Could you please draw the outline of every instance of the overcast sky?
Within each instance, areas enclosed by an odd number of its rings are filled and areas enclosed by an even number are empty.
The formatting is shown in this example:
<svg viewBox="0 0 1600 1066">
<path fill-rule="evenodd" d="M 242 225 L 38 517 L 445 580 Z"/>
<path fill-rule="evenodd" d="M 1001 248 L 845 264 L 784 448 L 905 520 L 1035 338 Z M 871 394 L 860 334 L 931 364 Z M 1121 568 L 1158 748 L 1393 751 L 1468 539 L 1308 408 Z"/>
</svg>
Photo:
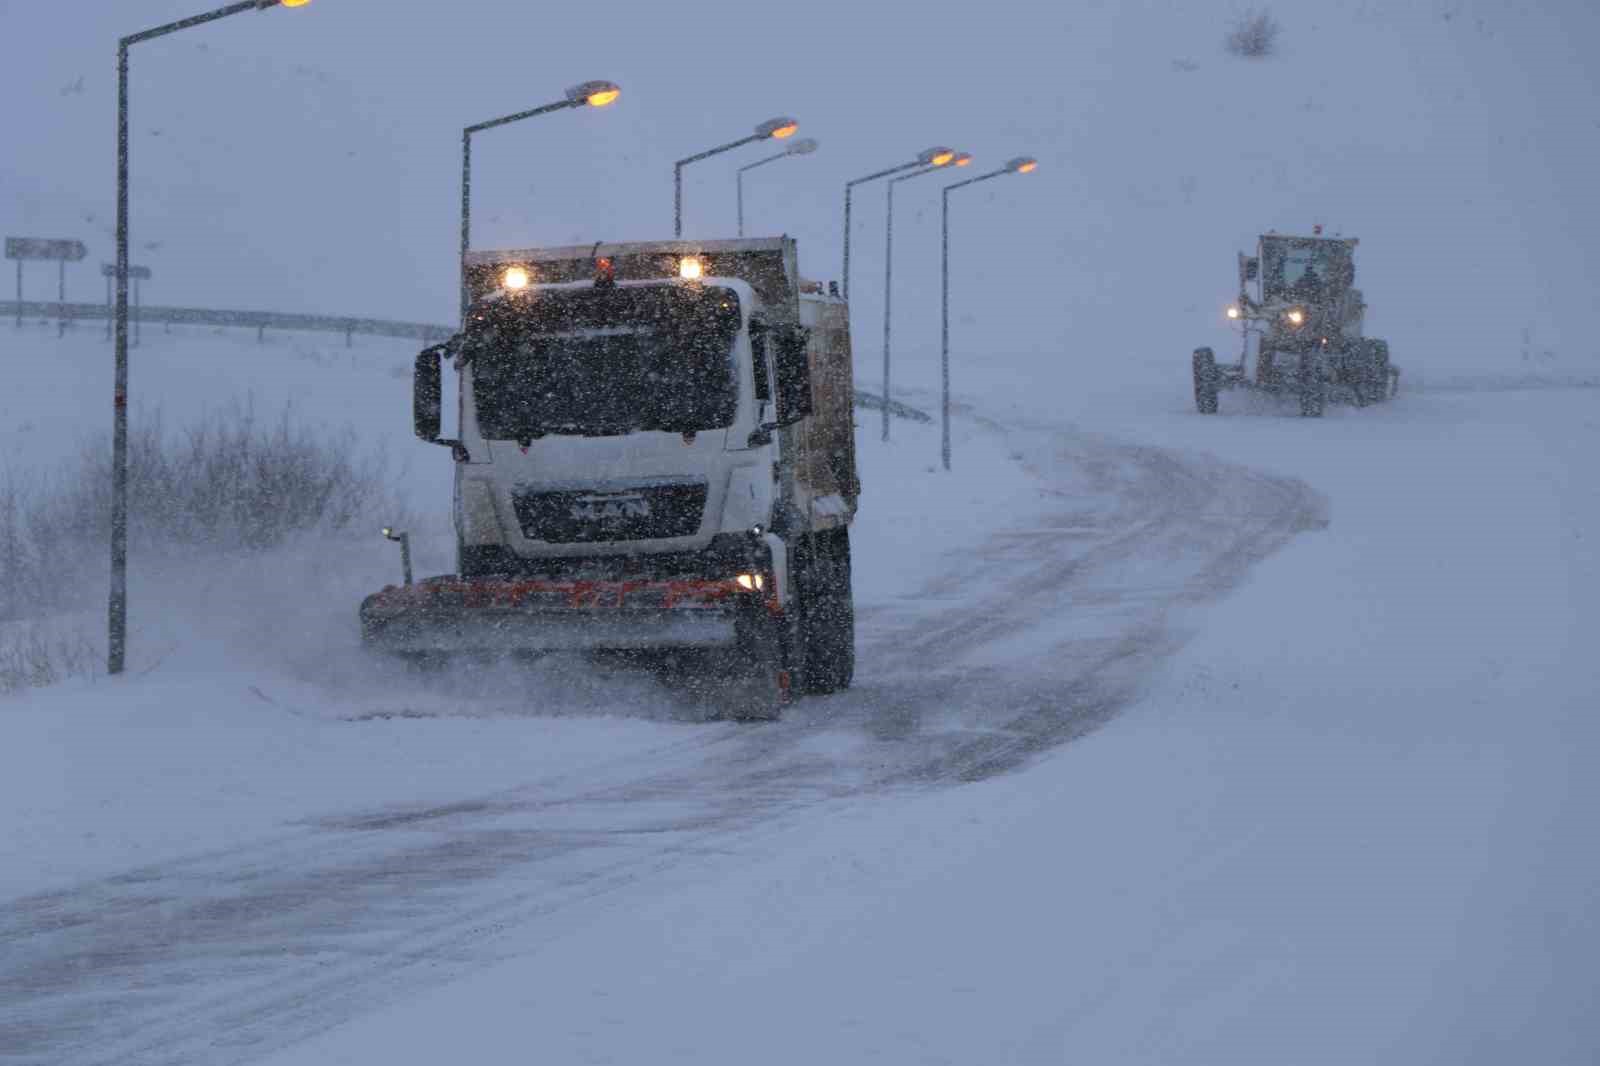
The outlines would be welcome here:
<svg viewBox="0 0 1600 1066">
<path fill-rule="evenodd" d="M 1542 342 L 1597 350 L 1593 304 L 1600 225 L 1589 188 L 1600 156 L 1600 18 L 1586 0 L 1516 3 L 1506 0 L 1287 0 L 1270 5 L 1283 27 L 1281 55 L 1253 64 L 1227 56 L 1220 45 L 1236 5 L 989 0 L 986 4 L 643 2 L 552 4 L 496 0 L 315 0 L 307 7 L 246 14 L 134 49 L 134 258 L 156 270 L 152 301 L 373 314 L 445 322 L 453 311 L 460 126 L 558 98 L 566 85 L 596 77 L 620 82 L 624 98 L 606 112 L 564 112 L 481 135 L 476 142 L 475 246 L 669 237 L 673 160 L 744 134 L 766 117 L 791 113 L 822 149 L 748 175 L 750 232 L 797 235 L 808 276 L 837 277 L 843 182 L 941 142 L 976 154 L 975 173 L 1026 152 L 1042 159 L 1040 171 L 958 194 L 955 240 L 958 327 L 966 342 L 1050 353 L 1124 342 L 1183 353 L 1211 329 L 1231 286 L 1232 256 L 1264 228 L 1305 229 L 1317 221 L 1362 237 L 1363 279 L 1397 339 L 1505 347 L 1531 329 Z M 55 4 L 0 2 L 0 83 L 9 115 L 0 152 L 0 230 L 89 240 L 94 258 L 111 258 L 116 36 L 203 9 L 181 0 Z M 938 178 L 900 185 L 896 300 L 912 350 L 937 343 Z M 735 168 L 766 150 L 755 146 L 689 168 L 687 235 L 732 235 Z M 875 337 L 882 289 L 882 185 L 862 195 L 856 237 L 856 343 Z M 75 295 L 93 299 L 102 285 L 92 268 L 74 277 Z M 30 295 L 51 296 L 43 271 Z"/>
</svg>

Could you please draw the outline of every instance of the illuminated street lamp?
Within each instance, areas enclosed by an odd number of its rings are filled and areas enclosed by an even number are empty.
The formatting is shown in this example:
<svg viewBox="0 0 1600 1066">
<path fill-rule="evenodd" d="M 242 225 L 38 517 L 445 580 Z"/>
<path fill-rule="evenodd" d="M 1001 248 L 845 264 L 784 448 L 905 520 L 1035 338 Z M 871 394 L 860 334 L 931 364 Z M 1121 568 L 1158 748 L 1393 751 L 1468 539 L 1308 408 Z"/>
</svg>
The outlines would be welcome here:
<svg viewBox="0 0 1600 1066">
<path fill-rule="evenodd" d="M 882 441 L 889 441 L 890 423 L 889 401 L 890 397 L 891 318 L 894 193 L 894 186 L 901 182 L 936 172 L 944 166 L 965 167 L 971 163 L 973 157 L 968 153 L 950 153 L 944 164 L 932 164 L 891 179 L 887 191 L 885 288 L 883 313 L 884 321 L 883 370 L 882 391 L 884 402 L 882 410 Z"/>
<path fill-rule="evenodd" d="M 882 170 L 848 182 L 845 186 L 843 240 L 843 262 L 841 276 L 842 296 L 847 300 L 849 296 L 851 220 L 852 193 L 854 186 L 927 166 L 940 167 L 947 166 L 955 160 L 957 153 L 947 147 L 937 146 L 923 151 L 912 161 Z"/>
<path fill-rule="evenodd" d="M 770 139 L 783 140 L 793 135 L 798 130 L 798 121 L 792 118 L 780 116 L 761 123 L 751 135 L 679 160 L 674 164 L 674 237 L 682 237 L 682 170 L 686 165 L 748 144 Z"/>
<path fill-rule="evenodd" d="M 474 133 L 556 111 L 580 107 L 603 108 L 619 99 L 621 90 L 615 83 L 607 81 L 587 81 L 566 90 L 563 99 L 539 107 L 464 127 L 462 135 L 462 164 L 460 238 L 460 313 L 464 322 L 469 299 L 465 257 L 470 245 L 471 151 L 471 138 Z"/>
<path fill-rule="evenodd" d="M 737 199 L 738 237 L 744 237 L 744 219 L 742 181 L 744 172 L 791 156 L 809 154 L 817 150 L 818 142 L 814 139 L 808 138 L 792 142 L 785 150 L 739 168 L 736 175 Z"/>
<path fill-rule="evenodd" d="M 125 664 L 126 632 L 126 563 L 128 450 L 127 443 L 129 234 L 128 227 L 129 173 L 129 49 L 136 44 L 247 11 L 265 10 L 277 6 L 300 7 L 310 0 L 243 0 L 218 9 L 119 38 L 118 49 L 117 201 L 116 211 L 115 320 L 112 529 L 111 544 L 111 581 L 108 616 L 108 674 L 121 674 Z"/>
<path fill-rule="evenodd" d="M 943 468 L 948 471 L 951 466 L 949 342 L 949 194 L 953 190 L 1009 174 L 1026 174 L 1038 169 L 1037 160 L 1031 157 L 1016 157 L 1006 163 L 1002 168 L 948 185 L 942 190 L 942 319 L 941 334 L 942 414 L 942 438 L 941 449 Z"/>
</svg>

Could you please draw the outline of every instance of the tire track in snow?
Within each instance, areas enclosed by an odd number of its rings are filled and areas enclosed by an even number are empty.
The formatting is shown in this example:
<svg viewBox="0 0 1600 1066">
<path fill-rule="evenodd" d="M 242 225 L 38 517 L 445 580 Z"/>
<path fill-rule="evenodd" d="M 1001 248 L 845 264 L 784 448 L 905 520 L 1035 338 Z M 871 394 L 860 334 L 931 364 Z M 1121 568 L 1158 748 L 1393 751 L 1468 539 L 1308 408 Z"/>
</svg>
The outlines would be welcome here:
<svg viewBox="0 0 1600 1066">
<path fill-rule="evenodd" d="M 512 936 L 518 952 L 585 916 L 602 915 L 614 898 L 747 847 L 752 837 L 831 801 L 981 778 L 1010 770 L 1101 725 L 1136 697 L 1141 678 L 1184 640 L 1184 611 L 1226 593 L 1259 561 L 1298 533 L 1326 522 L 1324 501 L 1304 485 L 1211 460 L 1039 426 L 1003 429 L 993 425 L 1038 476 L 1051 499 L 1042 516 L 1005 526 L 951 560 L 947 574 L 901 604 L 862 613 L 858 686 L 846 694 L 802 703 L 775 727 L 710 727 L 686 743 L 616 761 L 597 771 L 429 807 L 358 812 L 183 860 L 0 906 L 0 1054 L 28 1063 L 224 1063 L 249 1061 L 406 995 L 492 963 Z"/>
</svg>

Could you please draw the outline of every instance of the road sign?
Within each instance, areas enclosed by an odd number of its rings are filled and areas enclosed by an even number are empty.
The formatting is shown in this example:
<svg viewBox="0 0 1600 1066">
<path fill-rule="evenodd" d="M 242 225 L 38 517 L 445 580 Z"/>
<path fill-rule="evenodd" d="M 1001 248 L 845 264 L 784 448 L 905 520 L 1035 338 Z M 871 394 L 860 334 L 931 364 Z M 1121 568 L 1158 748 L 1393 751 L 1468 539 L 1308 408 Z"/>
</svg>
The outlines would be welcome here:
<svg viewBox="0 0 1600 1066">
<path fill-rule="evenodd" d="M 130 264 L 128 271 L 128 277 L 133 280 L 150 280 L 152 276 L 150 268 Z M 117 275 L 115 264 L 103 263 L 101 269 L 102 277 L 113 278 Z"/>
<path fill-rule="evenodd" d="M 81 241 L 71 240 L 7 237 L 5 241 L 5 257 L 14 260 L 44 260 L 77 261 L 85 258 L 88 249 Z"/>
</svg>

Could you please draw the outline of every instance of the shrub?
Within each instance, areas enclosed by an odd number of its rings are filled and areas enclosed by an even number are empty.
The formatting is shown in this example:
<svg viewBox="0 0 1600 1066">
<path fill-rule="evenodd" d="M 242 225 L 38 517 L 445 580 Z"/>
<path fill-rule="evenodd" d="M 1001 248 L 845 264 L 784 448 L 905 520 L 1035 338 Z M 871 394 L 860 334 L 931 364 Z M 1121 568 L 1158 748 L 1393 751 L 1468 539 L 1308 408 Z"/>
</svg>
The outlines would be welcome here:
<svg viewBox="0 0 1600 1066">
<path fill-rule="evenodd" d="M 380 452 L 360 452 L 352 432 L 332 433 L 303 424 L 291 407 L 269 423 L 259 419 L 250 405 L 237 405 L 204 414 L 180 434 L 167 433 L 158 414 L 142 417 L 129 436 L 128 535 L 129 548 L 149 557 L 262 551 L 298 534 L 339 532 L 361 518 L 399 513 Z M 110 441 L 103 437 L 85 446 L 76 460 L 51 477 L 28 482 L 9 475 L 0 480 L 0 620 L 37 617 L 87 603 L 103 582 L 111 530 L 112 462 Z"/>
<path fill-rule="evenodd" d="M 24 688 L 50 685 L 71 677 L 93 677 L 99 672 L 101 653 L 80 631 L 55 631 L 33 623 L 15 623 L 0 628 L 0 696 L 11 694 Z"/>
<path fill-rule="evenodd" d="M 1270 14 L 1264 11 L 1249 11 L 1239 16 L 1224 40 L 1228 53 L 1247 58 L 1265 58 L 1275 53 L 1278 38 L 1282 28 Z"/>
</svg>

